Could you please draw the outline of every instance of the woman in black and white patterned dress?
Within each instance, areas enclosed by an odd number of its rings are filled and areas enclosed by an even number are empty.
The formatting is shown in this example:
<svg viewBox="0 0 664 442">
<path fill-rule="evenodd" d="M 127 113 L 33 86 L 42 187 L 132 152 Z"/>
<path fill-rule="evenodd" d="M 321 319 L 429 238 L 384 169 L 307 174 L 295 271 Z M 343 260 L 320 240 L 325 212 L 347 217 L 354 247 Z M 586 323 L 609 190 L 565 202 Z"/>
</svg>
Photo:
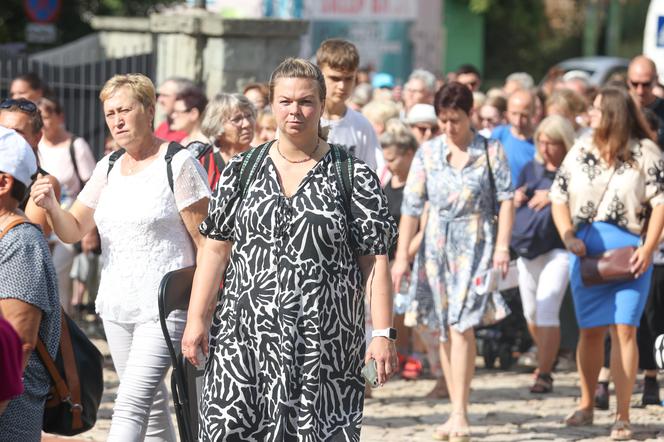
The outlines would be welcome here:
<svg viewBox="0 0 664 442">
<path fill-rule="evenodd" d="M 225 168 L 210 206 L 209 215 L 199 229 L 207 238 L 202 249 L 192 291 L 188 320 L 182 343 L 185 356 L 194 364 L 199 363 L 198 349 L 208 356 L 200 412 L 199 440 L 209 441 L 359 440 L 365 386 L 361 373 L 363 362 L 375 359 L 380 384 L 386 381 L 396 367 L 396 353 L 392 342 L 391 293 L 387 254 L 397 232 L 376 176 L 364 163 L 355 160 L 350 201 L 343 198 L 332 149 L 317 133 L 325 95 L 325 81 L 318 67 L 302 59 L 287 59 L 273 72 L 270 84 L 271 105 L 280 131 L 280 139 L 271 145 L 263 161 L 258 161 L 255 177 L 242 186 L 240 182 L 244 153 L 232 159 Z M 370 297 L 374 336 L 365 353 L 364 336 L 364 290 Z M 224 287 L 219 303 L 212 310 L 222 278 Z"/>
</svg>

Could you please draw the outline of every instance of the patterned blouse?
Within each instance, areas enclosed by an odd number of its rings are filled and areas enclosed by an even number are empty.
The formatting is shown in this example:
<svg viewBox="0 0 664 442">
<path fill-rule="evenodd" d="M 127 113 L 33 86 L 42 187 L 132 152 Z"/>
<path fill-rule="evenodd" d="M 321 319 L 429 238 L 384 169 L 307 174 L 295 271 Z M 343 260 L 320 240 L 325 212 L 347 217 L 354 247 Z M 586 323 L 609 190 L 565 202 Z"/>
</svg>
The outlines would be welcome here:
<svg viewBox="0 0 664 442">
<path fill-rule="evenodd" d="M 553 203 L 568 204 L 575 229 L 581 224 L 590 222 L 597 210 L 594 221 L 603 221 L 624 228 L 637 235 L 641 232 L 646 208 L 649 203 L 651 208 L 664 203 L 664 160 L 661 152 L 655 143 L 648 139 L 632 140 L 630 148 L 634 159 L 632 163 L 619 162 L 611 166 L 602 158 L 597 147 L 593 145 L 591 136 L 586 136 L 579 139 L 567 154 L 557 174 L 551 189 L 550 196 Z M 605 187 L 607 191 L 602 198 Z"/>
</svg>

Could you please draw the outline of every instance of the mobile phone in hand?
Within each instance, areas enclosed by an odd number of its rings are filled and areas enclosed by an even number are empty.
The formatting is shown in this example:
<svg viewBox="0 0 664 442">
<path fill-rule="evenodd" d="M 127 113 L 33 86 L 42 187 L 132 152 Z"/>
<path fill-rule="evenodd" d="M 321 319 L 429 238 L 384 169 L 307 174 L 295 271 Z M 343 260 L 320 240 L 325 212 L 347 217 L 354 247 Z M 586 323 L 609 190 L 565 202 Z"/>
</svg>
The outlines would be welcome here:
<svg viewBox="0 0 664 442">
<path fill-rule="evenodd" d="M 361 372 L 364 377 L 366 381 L 370 386 L 374 388 L 378 387 L 378 379 L 376 363 L 375 359 L 370 359 L 368 363 L 362 368 Z"/>
</svg>

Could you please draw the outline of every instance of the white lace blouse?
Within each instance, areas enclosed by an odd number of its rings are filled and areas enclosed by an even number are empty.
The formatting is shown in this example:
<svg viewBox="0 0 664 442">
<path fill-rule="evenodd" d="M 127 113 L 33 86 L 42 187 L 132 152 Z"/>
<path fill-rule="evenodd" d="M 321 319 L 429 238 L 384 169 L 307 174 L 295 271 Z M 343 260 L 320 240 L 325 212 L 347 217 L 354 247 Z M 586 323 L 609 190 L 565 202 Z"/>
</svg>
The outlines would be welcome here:
<svg viewBox="0 0 664 442">
<path fill-rule="evenodd" d="M 203 198 L 211 197 L 206 175 L 202 167 L 185 148 L 173 157 L 172 164 L 174 191 L 168 185 L 164 145 L 159 157 L 138 173 L 127 176 L 121 175 L 121 166 L 127 154 L 122 155 L 116 163 L 107 178 L 108 156 L 99 161 L 89 181 L 78 196 L 80 202 L 95 210 L 94 218 L 101 237 L 102 255 L 101 279 L 95 308 L 103 319 L 124 323 L 141 323 L 158 319 L 157 295 L 160 282 L 166 272 L 193 265 L 195 261 L 195 249 L 179 212 Z"/>
</svg>

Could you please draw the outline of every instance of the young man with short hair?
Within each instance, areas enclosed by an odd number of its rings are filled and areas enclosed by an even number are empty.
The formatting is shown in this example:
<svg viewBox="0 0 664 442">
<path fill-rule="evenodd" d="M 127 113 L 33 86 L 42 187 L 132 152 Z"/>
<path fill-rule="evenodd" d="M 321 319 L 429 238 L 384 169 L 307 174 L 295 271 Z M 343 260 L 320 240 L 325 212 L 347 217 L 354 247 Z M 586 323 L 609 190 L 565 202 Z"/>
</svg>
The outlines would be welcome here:
<svg viewBox="0 0 664 442">
<path fill-rule="evenodd" d="M 352 93 L 355 85 L 359 62 L 359 54 L 356 47 L 350 42 L 339 39 L 328 39 L 323 42 L 316 53 L 317 63 L 325 78 L 326 94 L 325 106 L 321 122 L 322 128 L 329 128 L 328 142 L 342 146 L 350 153 L 370 166 L 374 170 L 383 164 L 382 151 L 376 135 L 369 121 L 358 112 L 348 107 L 346 102 Z"/>
</svg>

